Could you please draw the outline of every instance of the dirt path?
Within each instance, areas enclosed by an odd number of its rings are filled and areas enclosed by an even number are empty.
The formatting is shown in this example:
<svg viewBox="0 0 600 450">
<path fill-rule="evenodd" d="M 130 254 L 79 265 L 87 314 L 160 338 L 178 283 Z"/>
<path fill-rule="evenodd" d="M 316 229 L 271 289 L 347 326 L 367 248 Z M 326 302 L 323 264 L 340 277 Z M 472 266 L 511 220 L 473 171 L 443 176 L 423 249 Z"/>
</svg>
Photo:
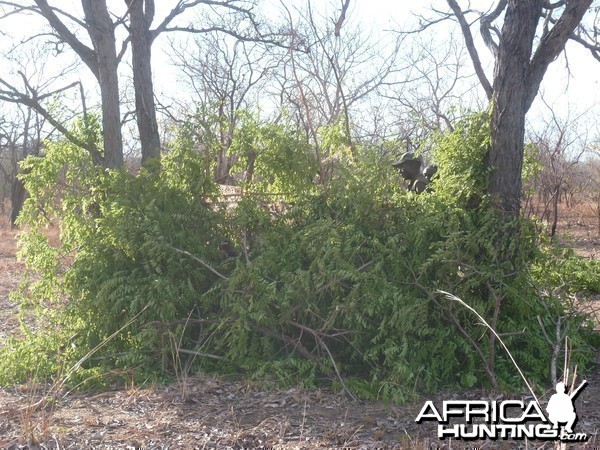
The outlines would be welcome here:
<svg viewBox="0 0 600 450">
<path fill-rule="evenodd" d="M 126 387 L 100 393 L 52 392 L 52 386 L 30 385 L 7 389 L 0 388 L 0 449 L 132 449 L 136 448 L 153 449 L 234 449 L 393 448 L 402 449 L 465 448 L 526 448 L 526 444 L 513 441 L 460 442 L 437 439 L 435 424 L 416 424 L 414 420 L 426 400 L 433 400 L 439 405 L 443 400 L 518 399 L 515 395 L 505 398 L 494 393 L 477 391 L 440 393 L 432 398 L 420 398 L 411 404 L 400 406 L 378 402 L 353 402 L 342 394 L 323 390 L 311 391 L 299 389 L 271 392 L 241 381 L 230 381 L 209 377 L 197 377 L 167 386 Z M 13 233 L 0 230 L 0 346 L 8 336 L 19 333 L 15 304 L 7 296 L 18 284 L 24 266 L 14 258 L 16 247 Z M 574 445 L 569 448 L 598 448 L 600 443 L 600 373 L 598 369 L 587 375 L 588 385 L 575 403 L 580 420 L 576 431 L 587 433 L 590 439 L 586 445 Z M 529 442 L 527 448 L 553 448 L 551 443 Z"/>
</svg>

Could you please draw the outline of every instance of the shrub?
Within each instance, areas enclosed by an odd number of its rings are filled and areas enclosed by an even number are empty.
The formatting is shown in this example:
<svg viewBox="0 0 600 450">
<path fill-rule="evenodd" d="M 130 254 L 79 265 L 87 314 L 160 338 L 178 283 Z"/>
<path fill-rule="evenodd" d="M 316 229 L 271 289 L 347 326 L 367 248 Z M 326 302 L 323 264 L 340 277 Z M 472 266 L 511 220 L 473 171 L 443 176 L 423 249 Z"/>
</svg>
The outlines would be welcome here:
<svg viewBox="0 0 600 450">
<path fill-rule="evenodd" d="M 24 179 L 30 194 L 20 220 L 29 227 L 22 237 L 22 253 L 29 269 L 38 275 L 28 281 L 21 297 L 23 302 L 38 311 L 41 326 L 46 326 L 66 336 L 74 336 L 73 345 L 82 348 L 84 353 L 106 341 L 112 334 L 124 327 L 122 332 L 94 355 L 96 365 L 99 361 L 107 367 L 137 365 L 152 373 L 168 366 L 160 333 L 151 327 L 152 322 L 167 322 L 187 316 L 197 303 L 198 297 L 214 283 L 215 274 L 199 264 L 197 259 L 218 266 L 222 258 L 219 248 L 225 226 L 222 216 L 210 206 L 217 189 L 201 158 L 186 148 L 174 149 L 164 160 L 160 172 L 141 172 L 137 177 L 123 171 L 108 172 L 94 166 L 86 153 L 66 142 L 48 144 L 45 157 L 29 157 L 25 162 L 30 172 Z M 60 227 L 60 242 L 53 246 L 43 230 L 52 224 Z M 56 329 L 57 320 L 63 325 Z M 67 363 L 75 363 L 72 357 Z"/>
<path fill-rule="evenodd" d="M 134 367 L 145 376 L 161 376 L 177 371 L 181 347 L 192 353 L 187 367 L 245 374 L 281 385 L 298 384 L 313 386 L 329 379 L 364 396 L 382 396 L 401 401 L 414 390 L 430 391 L 446 385 L 496 385 L 515 389 L 520 383 L 508 358 L 469 312 L 444 298 L 437 290 L 452 291 L 480 313 L 505 339 L 525 373 L 538 384 L 548 378 L 552 349 L 543 333 L 560 315 L 576 349 L 573 362 L 583 364 L 590 360 L 588 329 L 581 315 L 567 314 L 558 290 L 551 296 L 540 295 L 540 286 L 551 289 L 562 261 L 551 258 L 527 222 L 519 223 L 520 235 L 510 237 L 483 195 L 487 175 L 482 169 L 489 144 L 486 115 L 476 115 L 456 124 L 454 131 L 436 136 L 431 144 L 441 171 L 433 191 L 419 195 L 404 191 L 388 161 L 368 148 L 354 148 L 354 155 L 338 165 L 323 186 L 306 182 L 316 174 L 312 164 L 300 170 L 286 170 L 276 148 L 302 159 L 310 152 L 290 130 L 250 122 L 237 143 L 240 149 L 262 148 L 252 192 L 240 198 L 235 208 L 220 208 L 208 161 L 194 150 L 188 138 L 178 141 L 157 172 L 132 175 L 122 172 L 104 172 L 94 167 L 85 154 L 65 143 L 51 144 L 45 157 L 26 161 L 31 172 L 26 179 L 31 194 L 22 219 L 32 227 L 23 237 L 27 265 L 39 275 L 28 283 L 22 299 L 41 310 L 50 299 L 63 307 L 50 322 L 77 349 L 70 362 L 98 347 L 82 369 Z M 44 238 L 43 227 L 52 222 L 61 223 L 61 243 L 54 247 Z M 223 239 L 236 248 L 236 255 L 223 253 L 218 246 Z M 515 256 L 509 261 L 498 257 L 498 251 Z M 57 367 L 44 367 L 39 373 L 52 373 Z M 332 130 L 327 131 L 328 142 L 335 141 Z M 279 201 L 274 213 L 273 197 Z"/>
</svg>

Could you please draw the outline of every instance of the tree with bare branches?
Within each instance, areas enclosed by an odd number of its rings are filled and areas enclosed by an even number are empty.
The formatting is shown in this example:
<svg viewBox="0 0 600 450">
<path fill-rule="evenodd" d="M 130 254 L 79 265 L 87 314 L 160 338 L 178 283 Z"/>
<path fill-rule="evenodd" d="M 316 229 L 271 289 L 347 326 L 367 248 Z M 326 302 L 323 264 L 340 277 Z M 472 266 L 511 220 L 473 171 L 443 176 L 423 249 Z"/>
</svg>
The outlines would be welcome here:
<svg viewBox="0 0 600 450">
<path fill-rule="evenodd" d="M 15 54 L 4 55 L 4 60 L 14 68 L 11 79 L 0 77 L 0 101 L 6 102 L 0 114 L 0 170 L 10 188 L 10 224 L 14 227 L 27 195 L 21 176 L 20 162 L 29 155 L 38 155 L 42 153 L 43 142 L 54 135 L 56 130 L 78 142 L 82 148 L 86 148 L 100 159 L 100 153 L 92 141 L 86 141 L 75 135 L 62 124 L 83 111 L 74 105 L 66 116 L 65 109 L 56 106 L 67 100 L 73 105 L 77 104 L 77 99 L 68 97 L 74 87 L 81 86 L 79 82 L 64 84 L 63 79 L 70 76 L 75 67 L 67 65 L 57 70 L 52 70 L 47 48 L 38 48 L 34 46 L 24 46 Z"/>
<path fill-rule="evenodd" d="M 410 148 L 417 147 L 434 133 L 444 130 L 452 131 L 454 125 L 466 111 L 478 110 L 483 100 L 478 93 L 475 78 L 465 66 L 466 53 L 462 44 L 452 35 L 444 44 L 438 43 L 435 37 L 426 37 L 422 35 L 416 35 L 405 40 L 401 60 L 405 69 L 402 78 L 388 84 L 381 94 L 390 101 L 388 110 L 394 118 L 400 137 L 408 140 Z"/>
<path fill-rule="evenodd" d="M 274 77 L 278 85 L 280 108 L 286 111 L 300 123 L 310 141 L 314 146 L 318 162 L 321 179 L 325 179 L 331 160 L 327 150 L 321 146 L 318 130 L 325 125 L 342 124 L 345 137 L 345 144 L 353 155 L 355 148 L 354 135 L 351 125 L 354 114 L 358 114 L 360 104 L 379 91 L 401 69 L 397 64 L 402 36 L 389 36 L 388 47 L 383 52 L 377 51 L 372 37 L 353 22 L 349 14 L 350 1 L 343 2 L 341 16 L 322 10 L 317 11 L 309 1 L 304 5 L 291 7 L 281 2 L 287 22 L 290 49 L 284 56 L 284 65 Z M 344 34 L 340 32 L 343 23 L 345 28 Z"/>
<path fill-rule="evenodd" d="M 531 141 L 537 151 L 537 157 L 542 166 L 536 178 L 538 197 L 542 205 L 541 212 L 541 217 L 547 220 L 550 225 L 550 235 L 555 236 L 557 230 L 559 213 L 559 205 L 564 198 L 567 205 L 569 204 L 568 192 L 570 183 L 583 156 L 587 149 L 587 134 L 580 131 L 577 122 L 582 117 L 568 118 L 560 118 L 548 104 L 550 118 L 542 131 L 532 131 L 532 137 Z"/>
<path fill-rule="evenodd" d="M 549 2 L 542 0 L 527 1 L 509 0 L 499 0 L 495 6 L 487 12 L 464 11 L 456 0 L 446 0 L 451 10 L 447 17 L 453 17 L 458 21 L 477 76 L 492 106 L 491 146 L 487 162 L 490 172 L 488 190 L 497 208 L 509 220 L 520 215 L 521 177 L 524 149 L 525 117 L 535 98 L 548 67 L 564 49 L 568 40 L 572 39 L 588 48 L 596 56 L 598 52 L 597 36 L 589 29 L 598 29 L 598 8 L 592 7 L 593 0 L 580 0 Z M 480 34 L 495 60 L 493 76 L 490 81 L 485 73 L 473 35 L 472 26 L 478 22 L 480 26 Z M 476 20 L 471 20 L 466 16 L 474 16 Z"/>
<path fill-rule="evenodd" d="M 207 126 L 215 129 L 211 132 L 218 142 L 215 152 L 216 164 L 214 172 L 215 180 L 223 184 L 233 183 L 230 172 L 237 159 L 237 155 L 229 153 L 234 133 L 238 122 L 240 111 L 245 110 L 256 112 L 256 103 L 274 69 L 279 66 L 280 62 L 266 44 L 241 40 L 220 33 L 212 32 L 196 36 L 193 44 L 178 45 L 173 43 L 174 64 L 182 71 L 186 85 L 193 91 L 193 99 L 201 117 L 199 119 Z M 204 139 L 207 146 L 210 139 Z"/>
<path fill-rule="evenodd" d="M 40 154 L 44 137 L 43 132 L 45 121 L 43 117 L 30 108 L 20 105 L 17 109 L 17 115 L 15 120 L 4 121 L 0 129 L 0 154 L 6 154 L 10 159 L 10 171 L 6 173 L 10 186 L 10 207 L 9 222 L 11 227 L 15 227 L 17 219 L 23 207 L 27 194 L 24 184 L 20 177 L 19 162 L 27 156 Z"/>
<path fill-rule="evenodd" d="M 597 222 L 597 235 L 600 236 L 600 158 L 596 157 L 592 159 L 588 165 L 588 173 L 590 188 L 588 191 L 589 202 L 590 202 L 589 206 Z"/>
<path fill-rule="evenodd" d="M 177 0 L 169 11 L 155 26 L 155 0 L 124 0 L 125 11 L 110 4 L 110 10 L 106 0 L 80 0 L 84 17 L 78 17 L 78 12 L 65 10 L 57 5 L 52 5 L 46 0 L 31 0 L 27 2 L 17 2 L 2 0 L 0 6 L 4 19 L 17 14 L 33 13 L 42 17 L 52 30 L 50 35 L 58 48 L 66 44 L 88 68 L 96 79 L 100 88 L 104 145 L 103 154 L 92 148 L 88 148 L 95 162 L 109 168 L 120 167 L 123 163 L 123 140 L 121 128 L 122 120 L 120 109 L 118 66 L 131 45 L 132 67 L 137 121 L 142 153 L 142 163 L 160 158 L 160 137 L 157 124 L 152 73 L 151 53 L 152 45 L 160 34 L 170 32 L 206 33 L 212 31 L 219 31 L 247 41 L 263 41 L 281 45 L 276 36 L 260 24 L 255 14 L 253 1 L 226 0 L 222 1 L 204 0 Z M 14 85 L 6 86 L 7 94 L 5 98 L 37 108 L 37 100 L 30 93 L 21 91 Z M 208 20 L 202 27 L 189 14 L 203 6 L 217 13 L 207 14 Z M 245 23 L 244 27 L 229 28 L 229 24 L 222 18 L 231 15 L 236 16 L 236 25 Z M 42 33 L 37 37 L 48 40 L 48 33 Z M 67 129 L 63 126 L 61 130 L 71 141 L 73 137 L 63 132 Z M 125 33 L 125 37 L 119 41 L 118 37 L 123 34 L 121 28 Z M 81 37 L 86 34 L 91 45 Z M 74 141 L 78 146 L 83 143 Z"/>
</svg>

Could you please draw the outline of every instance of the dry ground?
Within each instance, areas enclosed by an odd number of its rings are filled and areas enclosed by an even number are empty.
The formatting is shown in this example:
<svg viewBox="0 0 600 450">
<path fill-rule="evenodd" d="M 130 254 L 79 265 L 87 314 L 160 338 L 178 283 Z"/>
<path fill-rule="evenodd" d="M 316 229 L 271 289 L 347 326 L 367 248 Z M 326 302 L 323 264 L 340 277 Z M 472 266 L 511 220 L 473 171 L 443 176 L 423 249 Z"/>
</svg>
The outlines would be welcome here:
<svg viewBox="0 0 600 450">
<path fill-rule="evenodd" d="M 566 246 L 573 248 L 577 254 L 590 259 L 600 259 L 600 230 L 597 225 L 597 220 L 594 216 L 591 206 L 585 203 L 581 203 L 571 208 L 567 208 L 563 205 L 559 205 L 559 224 L 557 230 L 562 243 Z"/>
<path fill-rule="evenodd" d="M 413 421 L 426 400 L 462 399 L 518 399 L 520 395 L 478 391 L 440 393 L 434 397 L 419 398 L 410 404 L 401 406 L 379 402 L 353 402 L 342 394 L 323 390 L 310 391 L 295 389 L 273 392 L 242 381 L 231 381 L 210 377 L 195 377 L 166 386 L 128 386 L 103 392 L 74 393 L 64 391 L 54 392 L 52 386 L 29 385 L 12 388 L 0 388 L 0 448 L 13 449 L 29 448 L 76 449 L 191 449 L 198 448 L 221 449 L 263 448 L 284 449 L 341 448 L 390 448 L 423 449 L 446 448 L 554 448 L 552 443 L 478 442 L 439 441 L 435 436 L 435 425 L 418 425 Z M 16 244 L 14 233 L 6 229 L 0 229 L 0 346 L 7 336 L 19 334 L 16 306 L 7 295 L 18 285 L 24 266 L 15 258 Z M 588 386 L 577 399 L 576 406 L 579 418 L 576 431 L 587 433 L 590 439 L 586 445 L 574 445 L 569 448 L 600 448 L 600 357 L 595 372 L 579 375 L 588 379 Z M 600 238 L 582 211 L 572 211 L 564 215 L 559 230 L 565 243 L 586 257 L 596 258 L 600 257 Z M 600 298 L 586 307 L 597 311 Z"/>
</svg>

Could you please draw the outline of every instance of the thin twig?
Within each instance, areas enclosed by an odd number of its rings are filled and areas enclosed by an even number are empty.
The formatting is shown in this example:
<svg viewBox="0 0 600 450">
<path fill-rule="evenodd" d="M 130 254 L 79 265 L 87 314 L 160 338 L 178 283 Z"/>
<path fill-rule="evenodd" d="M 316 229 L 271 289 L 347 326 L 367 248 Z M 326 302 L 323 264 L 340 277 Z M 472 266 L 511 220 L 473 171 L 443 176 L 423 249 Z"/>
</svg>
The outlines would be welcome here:
<svg viewBox="0 0 600 450">
<path fill-rule="evenodd" d="M 193 259 L 202 265 L 214 274 L 221 278 L 225 280 L 226 280 L 230 279 L 228 277 L 222 274 L 212 267 L 207 263 L 206 262 L 187 251 L 179 249 L 173 246 L 170 246 L 172 249 Z"/>
<path fill-rule="evenodd" d="M 474 313 L 483 323 L 496 337 L 507 353 L 512 362 L 531 393 L 537 404 L 541 409 L 540 403 L 535 393 L 522 372 L 509 350 L 500 337 L 496 332 L 478 312 L 473 308 L 457 296 L 441 290 L 437 290 L 438 293 L 443 294 L 447 298 L 454 301 L 458 302 Z"/>
<path fill-rule="evenodd" d="M 232 361 L 224 357 L 217 355 L 200 352 L 193 350 L 191 350 L 180 348 L 176 350 L 180 353 L 188 354 L 205 358 L 213 359 L 217 360 L 224 361 L 231 363 Z"/>
<path fill-rule="evenodd" d="M 329 349 L 318 332 L 306 326 L 288 320 L 288 323 L 305 331 L 312 335 L 319 345 L 321 347 L 326 351 L 332 363 L 337 376 L 341 384 L 344 389 L 353 400 L 357 401 L 357 398 L 353 394 L 348 388 L 345 383 L 341 375 L 338 370 L 337 365 L 334 358 Z"/>
</svg>

